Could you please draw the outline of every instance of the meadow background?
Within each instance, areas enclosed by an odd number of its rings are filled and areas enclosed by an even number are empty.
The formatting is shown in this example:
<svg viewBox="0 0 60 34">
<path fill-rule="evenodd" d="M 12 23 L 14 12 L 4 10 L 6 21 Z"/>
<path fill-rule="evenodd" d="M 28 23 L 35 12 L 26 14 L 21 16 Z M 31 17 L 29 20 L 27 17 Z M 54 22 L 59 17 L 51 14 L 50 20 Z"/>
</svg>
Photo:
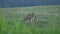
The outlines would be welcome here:
<svg viewBox="0 0 60 34">
<path fill-rule="evenodd" d="M 37 6 L 25 7 L 21 7 L 7 8 L 0 8 L 0 34 L 60 34 L 60 5 L 52 5 L 50 6 Z M 34 12 L 37 16 L 37 22 L 36 20 L 37 24 L 34 24 L 33 22 L 30 24 L 24 23 L 23 21 L 24 15 L 31 13 Z"/>
</svg>

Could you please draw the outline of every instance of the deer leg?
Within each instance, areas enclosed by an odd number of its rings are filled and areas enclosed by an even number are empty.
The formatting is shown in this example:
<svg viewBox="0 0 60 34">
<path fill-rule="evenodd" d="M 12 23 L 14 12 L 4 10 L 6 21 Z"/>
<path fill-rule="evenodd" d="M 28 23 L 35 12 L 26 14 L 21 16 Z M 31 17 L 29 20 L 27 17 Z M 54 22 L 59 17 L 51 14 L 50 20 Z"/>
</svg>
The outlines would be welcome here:
<svg viewBox="0 0 60 34">
<path fill-rule="evenodd" d="M 27 20 L 28 23 L 31 23 L 31 20 Z"/>
<path fill-rule="evenodd" d="M 38 23 L 37 22 L 37 19 L 35 15 L 34 17 L 34 24 Z"/>
<path fill-rule="evenodd" d="M 31 23 L 31 20 L 29 20 L 29 23 Z"/>
</svg>

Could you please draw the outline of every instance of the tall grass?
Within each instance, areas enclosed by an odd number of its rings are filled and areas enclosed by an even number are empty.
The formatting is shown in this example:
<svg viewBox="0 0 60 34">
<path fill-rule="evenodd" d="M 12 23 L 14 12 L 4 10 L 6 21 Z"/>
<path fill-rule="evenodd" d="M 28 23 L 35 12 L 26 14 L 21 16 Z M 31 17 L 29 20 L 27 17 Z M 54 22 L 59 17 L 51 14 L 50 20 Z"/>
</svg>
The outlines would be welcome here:
<svg viewBox="0 0 60 34">
<path fill-rule="evenodd" d="M 60 6 L 36 6 L 34 7 L 26 7 L 22 8 L 24 7 L 16 8 L 0 8 L 0 34 L 60 34 L 60 26 L 59 28 L 60 24 L 60 14 L 59 16 L 60 12 Z M 37 24 L 34 24 L 34 22 L 30 23 L 31 24 L 25 23 L 24 24 L 23 19 L 26 14 L 30 13 L 34 12 L 35 12 L 35 13 L 37 16 L 37 22 L 36 20 Z"/>
</svg>

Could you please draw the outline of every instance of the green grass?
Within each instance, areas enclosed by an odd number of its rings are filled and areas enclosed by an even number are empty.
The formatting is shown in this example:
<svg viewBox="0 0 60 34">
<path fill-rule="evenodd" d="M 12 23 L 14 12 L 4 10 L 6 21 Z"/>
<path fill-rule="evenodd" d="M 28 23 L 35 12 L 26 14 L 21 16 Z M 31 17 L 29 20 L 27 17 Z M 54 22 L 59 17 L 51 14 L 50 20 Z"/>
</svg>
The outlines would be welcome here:
<svg viewBox="0 0 60 34">
<path fill-rule="evenodd" d="M 23 7 L 9 8 L 0 8 L 0 34 L 60 34 L 60 5 L 56 5 L 58 6 L 37 6 L 27 7 Z M 37 24 L 34 24 L 34 21 L 32 24 L 24 23 L 23 21 L 24 15 L 29 14 L 27 13 L 31 13 L 34 12 L 37 16 L 37 22 L 36 20 Z"/>
</svg>

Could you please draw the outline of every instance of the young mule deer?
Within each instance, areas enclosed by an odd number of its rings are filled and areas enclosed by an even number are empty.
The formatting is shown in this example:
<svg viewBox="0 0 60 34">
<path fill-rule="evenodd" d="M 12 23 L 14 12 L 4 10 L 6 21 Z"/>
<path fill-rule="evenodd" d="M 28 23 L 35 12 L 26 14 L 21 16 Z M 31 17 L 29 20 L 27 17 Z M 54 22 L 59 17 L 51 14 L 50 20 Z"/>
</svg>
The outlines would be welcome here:
<svg viewBox="0 0 60 34">
<path fill-rule="evenodd" d="M 27 14 L 24 18 L 24 22 L 31 23 L 33 22 L 34 19 L 35 21 L 36 17 L 35 13 L 30 13 L 32 14 Z"/>
</svg>

